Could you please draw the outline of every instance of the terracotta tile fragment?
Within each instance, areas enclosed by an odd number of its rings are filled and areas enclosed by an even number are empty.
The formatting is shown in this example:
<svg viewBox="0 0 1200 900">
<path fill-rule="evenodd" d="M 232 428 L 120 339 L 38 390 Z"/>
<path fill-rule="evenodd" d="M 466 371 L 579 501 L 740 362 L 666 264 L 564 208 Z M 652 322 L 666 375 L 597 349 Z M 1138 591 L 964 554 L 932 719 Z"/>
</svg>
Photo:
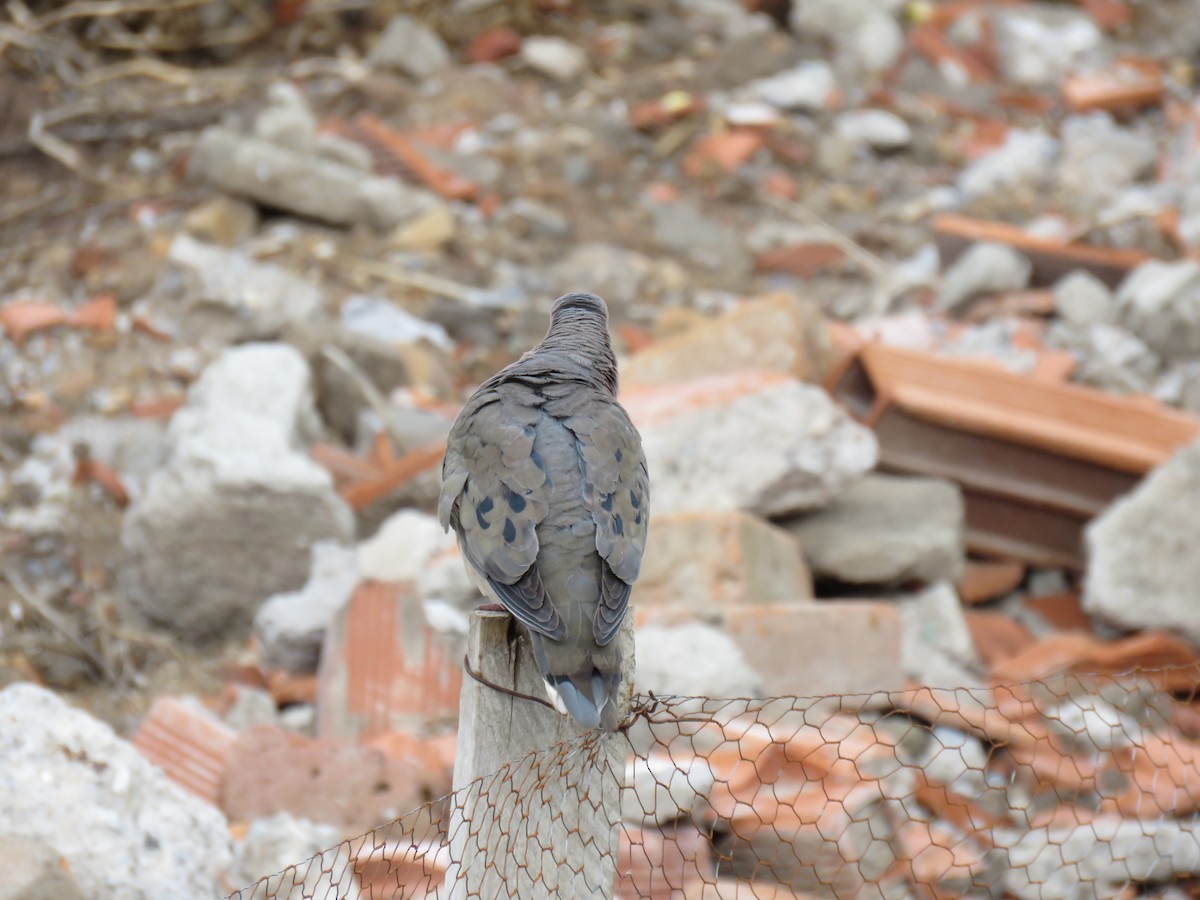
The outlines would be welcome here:
<svg viewBox="0 0 1200 900">
<path fill-rule="evenodd" d="M 67 314 L 55 304 L 31 300 L 17 300 L 0 307 L 0 324 L 14 343 L 20 345 L 33 333 L 62 325 L 67 322 Z"/>
<path fill-rule="evenodd" d="M 995 79 L 994 71 L 980 59 L 979 55 L 951 42 L 936 25 L 926 22 L 911 28 L 908 33 L 908 41 L 913 50 L 935 66 L 950 65 L 960 68 L 973 82 L 986 83 Z"/>
<path fill-rule="evenodd" d="M 807 278 L 838 267 L 843 263 L 845 256 L 844 252 L 836 245 L 825 243 L 803 243 L 789 245 L 766 251 L 757 255 L 754 261 L 756 270 L 762 272 L 783 272 L 801 278 Z"/>
<path fill-rule="evenodd" d="M 375 154 L 378 170 L 403 174 L 433 190 L 445 199 L 456 200 L 475 200 L 479 194 L 479 186 L 474 182 L 433 162 L 417 147 L 413 138 L 390 128 L 370 113 L 359 113 L 350 123 L 340 122 L 322 123 L 324 129 L 366 145 Z"/>
<path fill-rule="evenodd" d="M 682 161 L 681 167 L 685 175 L 691 178 L 710 177 L 715 174 L 735 172 L 766 144 L 765 136 L 758 130 L 736 129 L 722 133 L 710 135 L 697 142 Z"/>
<path fill-rule="evenodd" d="M 79 459 L 72 479 L 72 483 L 79 484 L 89 482 L 99 486 L 121 507 L 127 506 L 130 499 L 129 495 L 118 473 L 108 465 L 99 460 L 91 458 Z"/>
<path fill-rule="evenodd" d="M 1133 24 L 1134 17 L 1132 8 L 1126 0 L 1077 0 L 1078 3 L 1101 29 L 1108 31 L 1113 31 L 1127 27 Z"/>
<path fill-rule="evenodd" d="M 161 768 L 175 782 L 197 796 L 214 805 L 219 805 L 220 795 L 230 756 L 237 738 L 236 733 L 216 719 L 172 697 L 163 696 L 156 699 L 131 742 L 150 761 Z"/>
<path fill-rule="evenodd" d="M 982 241 L 992 241 L 1011 245 L 1028 256 L 1033 264 L 1033 286 L 1050 285 L 1075 268 L 1084 268 L 1112 287 L 1116 286 L 1131 269 L 1151 258 L 1150 253 L 1134 249 L 1103 247 L 1034 236 L 1013 225 L 948 213 L 937 215 L 932 224 L 935 239 L 943 253 L 943 263 L 947 264 L 969 244 Z"/>
<path fill-rule="evenodd" d="M 522 42 L 522 35 L 513 29 L 506 27 L 495 27 L 481 33 L 471 40 L 466 49 L 466 58 L 473 63 L 495 62 L 513 56 L 519 52 Z"/>
<path fill-rule="evenodd" d="M 969 604 L 978 604 L 1004 596 L 1017 588 L 1025 577 L 1026 567 L 1022 562 L 1011 560 L 988 560 L 968 559 L 962 576 L 956 586 L 960 599 Z"/>
<path fill-rule="evenodd" d="M 110 332 L 115 329 L 117 314 L 117 299 L 113 294 L 105 293 L 96 296 L 84 302 L 68 316 L 67 323 L 72 327 L 102 332 Z"/>
<path fill-rule="evenodd" d="M 1055 628 L 1061 631 L 1077 631 L 1090 634 L 1094 633 L 1094 627 L 1090 618 L 1083 608 L 1080 593 L 1076 589 L 1059 593 L 1022 598 L 1022 605 L 1036 613 Z"/>
<path fill-rule="evenodd" d="M 365 847 L 355 856 L 353 866 L 362 897 L 372 900 L 412 900 L 434 895 L 443 884 L 450 862 L 447 850 L 443 845 L 429 843 L 411 844 L 389 842 L 380 847 Z"/>
<path fill-rule="evenodd" d="M 1101 72 L 1070 74 L 1062 84 L 1063 99 L 1074 112 L 1101 110 L 1112 112 L 1133 112 L 1148 106 L 1156 106 L 1162 103 L 1165 97 L 1165 85 L 1161 71 L 1154 67 L 1118 63 L 1116 66 Z"/>
<path fill-rule="evenodd" d="M 617 865 L 617 892 L 619 896 L 645 898 L 649 900 L 673 900 L 699 888 L 713 868 L 711 845 L 693 823 L 683 820 L 661 827 L 640 827 L 630 824 L 621 825 Z"/>
<path fill-rule="evenodd" d="M 439 465 L 444 455 L 444 443 L 440 443 L 411 451 L 381 468 L 374 478 L 361 480 L 350 483 L 339 492 L 344 500 L 355 510 L 361 510 L 407 484 L 425 472 Z"/>
<path fill-rule="evenodd" d="M 1037 642 L 1033 634 L 1022 624 L 1002 613 L 968 610 L 964 612 L 965 620 L 979 654 L 985 664 L 992 666 L 1001 661 L 1012 657 L 1025 650 Z"/>
<path fill-rule="evenodd" d="M 993 677 L 1008 681 L 1033 681 L 1068 672 L 1117 674 L 1134 669 L 1156 669 L 1176 666 L 1184 671 L 1183 683 L 1190 683 L 1195 676 L 1195 668 L 1200 662 L 1195 651 L 1183 640 L 1161 632 L 1148 632 L 1109 642 L 1083 633 L 1063 633 L 1042 640 L 993 667 Z"/>
<path fill-rule="evenodd" d="M 635 104 L 629 111 L 629 121 L 632 126 L 641 131 L 654 131 L 700 113 L 705 109 L 706 105 L 702 97 L 683 91 L 672 91 L 659 98 Z"/>
</svg>

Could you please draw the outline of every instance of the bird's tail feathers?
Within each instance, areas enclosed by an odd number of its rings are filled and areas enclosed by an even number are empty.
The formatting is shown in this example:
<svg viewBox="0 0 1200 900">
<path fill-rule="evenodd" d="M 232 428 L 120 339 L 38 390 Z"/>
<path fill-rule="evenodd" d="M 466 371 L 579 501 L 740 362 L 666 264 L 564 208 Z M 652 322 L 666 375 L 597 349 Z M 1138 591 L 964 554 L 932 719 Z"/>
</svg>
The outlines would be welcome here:
<svg viewBox="0 0 1200 900">
<path fill-rule="evenodd" d="M 575 673 L 571 675 L 547 675 L 547 682 L 568 714 L 583 728 L 600 728 L 610 732 L 616 730 L 618 673 L 604 673 L 593 667 L 588 671 Z"/>
</svg>

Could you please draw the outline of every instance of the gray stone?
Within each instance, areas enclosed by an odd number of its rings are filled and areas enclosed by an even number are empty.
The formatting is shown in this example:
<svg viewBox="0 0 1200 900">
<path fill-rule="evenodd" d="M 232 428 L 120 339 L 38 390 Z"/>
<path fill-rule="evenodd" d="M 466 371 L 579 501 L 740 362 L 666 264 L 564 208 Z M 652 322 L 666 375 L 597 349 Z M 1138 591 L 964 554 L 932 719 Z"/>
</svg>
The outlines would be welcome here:
<svg viewBox="0 0 1200 900">
<path fill-rule="evenodd" d="M 353 166 L 309 152 L 214 126 L 203 131 L 189 159 L 188 175 L 218 189 L 272 207 L 334 225 L 364 224 L 386 232 L 441 202 L 426 191 L 409 186 L 395 178 L 374 176 Z"/>
<path fill-rule="evenodd" d="M 726 41 L 745 39 L 761 39 L 773 32 L 774 26 L 768 17 L 760 13 L 751 13 L 740 4 L 722 0 L 682 0 L 681 10 L 688 24 L 694 31 L 705 34 L 715 31 Z"/>
<path fill-rule="evenodd" d="M 1089 326 L 1095 324 L 1113 324 L 1116 319 L 1117 310 L 1114 296 L 1106 284 L 1086 270 L 1075 270 L 1062 278 L 1053 286 L 1057 314 L 1063 321 L 1076 326 Z"/>
<path fill-rule="evenodd" d="M 1193 412 L 1200 412 L 1200 360 L 1192 360 L 1173 364 L 1166 368 L 1153 389 L 1153 395 L 1163 402 L 1168 403 Z"/>
<path fill-rule="evenodd" d="M 803 37 L 817 36 L 835 39 L 854 32 L 866 22 L 878 15 L 891 15 L 898 11 L 902 4 L 901 0 L 806 0 L 806 2 L 792 4 L 789 16 L 789 25 L 792 31 Z"/>
<path fill-rule="evenodd" d="M 1140 339 L 1119 326 L 1102 323 L 1079 327 L 1060 321 L 1047 330 L 1046 344 L 1071 351 L 1079 357 L 1080 363 L 1074 375 L 1075 381 L 1118 393 L 1150 393 L 1162 369 L 1162 362 L 1152 350 Z"/>
<path fill-rule="evenodd" d="M 635 685 L 638 692 L 652 691 L 660 695 L 676 695 L 684 697 L 724 698 L 761 696 L 763 692 L 761 680 L 733 639 L 718 627 L 700 622 L 688 622 L 676 625 L 653 624 L 640 627 L 636 633 L 636 652 L 638 663 L 635 673 Z"/>
<path fill-rule="evenodd" d="M 1139 266 L 1130 273 L 1118 288 L 1117 301 L 1120 322 L 1166 360 L 1186 359 L 1200 356 L 1200 263 L 1190 260 L 1171 262 L 1152 260 Z"/>
<path fill-rule="evenodd" d="M 998 827 L 994 832 L 995 846 L 1005 860 L 1002 879 L 1003 889 L 1021 900 L 1075 900 L 1082 897 L 1111 900 L 1124 896 L 1133 884 L 1167 884 L 1181 877 L 1200 873 L 1200 818 L 1123 818 L 1108 813 L 1096 817 L 1085 825 L 1035 828 L 1024 832 Z"/>
<path fill-rule="evenodd" d="M 1011 129 L 1001 146 L 971 163 L 961 171 L 957 183 L 960 191 L 969 199 L 985 197 L 1013 189 L 1035 188 L 1047 182 L 1058 154 L 1058 141 L 1043 132 Z"/>
<path fill-rule="evenodd" d="M 653 222 L 654 239 L 662 247 L 679 254 L 690 262 L 711 270 L 723 270 L 731 275 L 749 275 L 752 261 L 737 236 L 720 221 L 706 216 L 692 204 L 680 201 L 671 203 L 648 203 Z"/>
<path fill-rule="evenodd" d="M 1196 587 L 1200 582 L 1200 554 L 1195 552 L 1194 538 L 1200 526 L 1200 443 L 1181 449 L 1172 459 L 1155 469 L 1132 491 L 1091 522 L 1086 531 L 1088 562 L 1083 601 L 1087 612 L 1129 629 L 1162 629 L 1175 631 L 1200 645 L 1200 607 L 1196 602 Z"/>
<path fill-rule="evenodd" d="M 823 509 L 808 516 L 783 522 L 784 526 L 799 538 L 806 559 L 815 576 L 856 584 L 896 585 L 911 582 L 955 581 L 964 568 L 964 504 L 960 489 L 951 482 L 928 478 L 907 478 L 873 473 L 844 492 Z"/>
<path fill-rule="evenodd" d="M 864 145 L 876 150 L 885 151 L 899 150 L 909 145 L 912 139 L 912 132 L 906 121 L 895 114 L 885 110 L 875 109 L 850 110 L 841 114 L 834 120 L 834 132 L 837 137 L 853 145 Z"/>
<path fill-rule="evenodd" d="M 809 61 L 771 76 L 753 81 L 746 86 L 747 94 L 781 109 L 808 112 L 827 109 L 837 89 L 837 84 L 831 67 L 823 61 Z"/>
<path fill-rule="evenodd" d="M 905 34 L 893 15 L 884 12 L 877 12 L 867 16 L 855 27 L 848 40 L 839 45 L 839 57 L 851 64 L 858 71 L 873 75 L 887 72 L 897 62 L 905 46 Z"/>
<path fill-rule="evenodd" d="M 168 897 L 184 900 L 209 900 L 223 893 L 221 879 L 233 856 L 225 818 L 213 807 L 178 786 L 106 725 L 67 705 L 53 693 L 31 684 L 19 683 L 0 691 L 0 816 L 8 833 L 53 847 L 65 859 L 84 896 L 98 900 L 158 900 Z"/>
<path fill-rule="evenodd" d="M 359 579 L 356 550 L 323 540 L 313 545 L 309 578 L 304 587 L 297 591 L 278 594 L 268 599 L 255 615 L 254 626 L 260 645 L 261 659 L 269 668 L 282 668 L 295 673 L 310 674 L 316 671 L 325 632 L 336 613 L 349 599 Z"/>
<path fill-rule="evenodd" d="M 356 294 L 346 298 L 341 307 L 341 323 L 349 330 L 359 335 L 392 344 L 410 344 L 425 341 L 444 351 L 452 350 L 454 345 L 444 328 L 440 325 L 423 320 L 385 299 L 368 295 Z"/>
<path fill-rule="evenodd" d="M 726 402 L 677 406 L 659 417 L 635 404 L 630 413 L 641 431 L 649 468 L 656 513 L 742 509 L 773 517 L 823 507 L 874 467 L 879 449 L 873 433 L 849 417 L 821 388 L 782 378 L 730 397 Z M 741 375 L 690 382 L 693 391 L 708 388 L 719 395 L 743 383 Z"/>
<path fill-rule="evenodd" d="M 228 727 L 238 732 L 261 725 L 277 725 L 279 721 L 279 712 L 274 698 L 267 690 L 238 684 L 234 690 L 234 699 L 225 711 L 222 719 Z"/>
<path fill-rule="evenodd" d="M 1010 82 L 1031 87 L 1058 87 L 1065 75 L 1084 65 L 1101 61 L 1104 53 L 1104 36 L 1092 18 L 1082 10 L 1045 4 L 996 9 L 992 16 L 1003 74 Z"/>
<path fill-rule="evenodd" d="M 298 352 L 284 345 L 250 344 L 228 350 L 206 370 L 191 391 L 189 405 L 178 412 L 171 423 L 172 452 L 168 464 L 148 479 L 143 495 L 132 504 L 123 523 L 122 542 L 128 556 L 121 580 L 130 601 L 150 621 L 169 629 L 184 640 L 199 641 L 243 631 L 261 603 L 273 594 L 298 589 L 307 578 L 309 546 L 322 539 L 348 543 L 353 533 L 353 515 L 335 491 L 330 475 L 304 453 L 305 438 L 315 424 L 308 367 Z"/>
<path fill-rule="evenodd" d="M 253 130 L 256 137 L 277 144 L 299 150 L 311 147 L 316 139 L 317 119 L 297 86 L 291 82 L 280 81 L 272 83 L 268 90 L 268 105 L 256 116 Z"/>
<path fill-rule="evenodd" d="M 969 301 L 982 295 L 1022 289 L 1028 285 L 1032 271 L 1029 259 L 1009 245 L 991 242 L 975 243 L 962 253 L 945 272 L 935 306 L 942 311 L 957 311 Z"/>
<path fill-rule="evenodd" d="M 1060 184 L 1077 197 L 1089 199 L 1098 204 L 1108 201 L 1152 170 L 1160 155 L 1154 138 L 1141 132 L 1117 126 L 1107 113 L 1097 112 L 1088 115 L 1071 117 L 1064 122 L 1061 129 L 1062 152 L 1059 167 Z"/>
<path fill-rule="evenodd" d="M 588 59 L 586 53 L 578 46 L 563 38 L 551 36 L 528 36 L 521 44 L 520 59 L 536 71 L 560 82 L 572 81 L 582 75 L 588 67 Z"/>
<path fill-rule="evenodd" d="M 168 449 L 165 424 L 157 421 L 129 416 L 111 417 L 84 414 L 71 417 L 55 435 L 69 445 L 86 447 L 89 457 L 105 463 L 120 474 L 124 485 L 134 497 L 138 494 L 145 479 L 161 466 L 167 457 Z"/>
<path fill-rule="evenodd" d="M 389 21 L 383 33 L 367 59 L 373 66 L 398 70 L 418 80 L 423 80 L 447 67 L 451 60 L 450 53 L 445 43 L 437 33 L 420 21 L 408 15 L 396 15 Z"/>
<path fill-rule="evenodd" d="M 675 260 L 652 258 L 634 250 L 603 243 L 586 243 L 575 246 L 547 275 L 554 293 L 564 293 L 588 284 L 588 290 L 602 295 L 610 307 L 626 308 L 635 304 L 662 300 L 680 293 L 687 284 L 687 275 Z"/>
<path fill-rule="evenodd" d="M 973 688 L 982 686 L 982 680 L 977 673 L 982 667 L 957 594 L 949 583 L 937 583 L 915 594 L 893 598 L 901 616 L 901 655 L 906 674 L 920 685 L 939 688 Z"/>
<path fill-rule="evenodd" d="M 12 834 L 0 834 L 0 871 L 4 872 L 0 884 L 0 900 L 86 900 L 86 896 L 70 872 L 64 868 L 64 859 L 49 843 Z"/>
<path fill-rule="evenodd" d="M 227 879 L 239 888 L 258 881 L 249 897 L 284 897 L 300 893 L 309 897 L 335 896 L 341 900 L 358 900 L 360 893 L 352 873 L 351 843 L 341 843 L 344 836 L 339 828 L 296 818 L 284 811 L 268 818 L 254 820 L 236 849 L 234 863 Z M 307 860 L 320 853 L 319 863 L 310 865 Z"/>
<path fill-rule="evenodd" d="M 312 282 L 274 264 L 258 262 L 244 253 L 197 241 L 188 235 L 179 233 L 171 243 L 168 253 L 169 270 L 159 283 L 153 303 L 165 317 L 173 318 L 179 315 L 182 299 L 182 326 L 185 331 L 225 343 L 253 339 L 277 338 L 290 324 L 311 319 L 322 311 L 324 300 L 321 292 Z"/>
</svg>

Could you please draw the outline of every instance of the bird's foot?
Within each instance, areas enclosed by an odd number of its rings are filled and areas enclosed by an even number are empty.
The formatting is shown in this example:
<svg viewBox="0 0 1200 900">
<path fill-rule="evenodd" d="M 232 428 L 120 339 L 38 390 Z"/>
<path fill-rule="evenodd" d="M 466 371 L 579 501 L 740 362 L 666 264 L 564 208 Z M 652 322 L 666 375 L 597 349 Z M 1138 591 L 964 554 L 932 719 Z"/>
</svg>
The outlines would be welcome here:
<svg viewBox="0 0 1200 900">
<path fill-rule="evenodd" d="M 477 607 L 478 610 L 492 612 L 507 612 L 507 609 L 502 604 L 494 603 L 484 604 Z"/>
</svg>

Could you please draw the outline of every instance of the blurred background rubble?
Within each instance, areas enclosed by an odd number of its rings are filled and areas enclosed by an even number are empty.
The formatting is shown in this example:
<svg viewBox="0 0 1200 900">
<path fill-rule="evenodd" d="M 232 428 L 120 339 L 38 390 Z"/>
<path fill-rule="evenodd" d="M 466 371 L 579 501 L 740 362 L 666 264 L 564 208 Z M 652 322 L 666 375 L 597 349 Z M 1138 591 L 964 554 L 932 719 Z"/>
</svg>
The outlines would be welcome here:
<svg viewBox="0 0 1200 900">
<path fill-rule="evenodd" d="M 643 434 L 653 478 L 654 527 L 635 601 L 639 689 L 694 697 L 769 697 L 973 687 L 1175 666 L 1175 677 L 1121 676 L 1136 713 L 1081 686 L 1056 722 L 1134 715 L 1194 787 L 1200 780 L 1195 674 L 1200 644 L 1200 109 L 1196 85 L 1200 7 L 1194 0 L 1029 2 L 854 0 L 123 0 L 53 3 L 8 0 L 0 17 L 0 681 L 0 808 L 26 829 L 0 838 L 0 857 L 70 863 L 65 896 L 212 897 L 448 792 L 467 614 L 476 602 L 454 545 L 432 518 L 444 434 L 470 388 L 541 338 L 552 299 L 569 290 L 596 291 L 609 301 L 626 403 Z M 116 796 L 128 826 L 98 842 L 92 831 Z M 120 783 L 79 770 L 78 740 Z M 22 795 L 35 765 L 54 769 L 43 795 Z M 963 741 L 993 740 L 988 728 L 964 716 Z M 1154 876 L 1162 884 L 1200 875 L 1199 864 Z"/>
</svg>

